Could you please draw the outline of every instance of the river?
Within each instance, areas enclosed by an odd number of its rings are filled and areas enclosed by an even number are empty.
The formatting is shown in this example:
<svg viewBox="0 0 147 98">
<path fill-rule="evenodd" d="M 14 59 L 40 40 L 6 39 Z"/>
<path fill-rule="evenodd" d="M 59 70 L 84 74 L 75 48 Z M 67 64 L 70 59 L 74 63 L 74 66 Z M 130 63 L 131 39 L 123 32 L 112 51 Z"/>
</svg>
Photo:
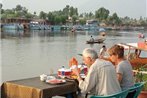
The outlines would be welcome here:
<svg viewBox="0 0 147 98">
<path fill-rule="evenodd" d="M 68 68 L 69 59 L 73 57 L 77 58 L 79 62 L 82 62 L 82 58 L 78 55 L 77 54 L 81 53 L 84 48 L 89 47 L 95 48 L 98 53 L 103 44 L 96 44 L 92 45 L 86 44 L 86 40 L 89 40 L 91 35 L 95 38 L 97 38 L 99 34 L 98 32 L 60 32 L 40 31 L 25 31 L 27 32 L 21 31 L 14 31 L 10 30 L 1 33 L 1 38 L 0 43 L 1 43 L 0 47 L 1 51 L 1 67 L 0 65 L 1 71 L 1 75 L 0 82 L 2 83 L 5 81 L 20 79 L 38 76 L 42 74 L 58 73 L 57 72 L 57 70 L 63 65 Z M 106 39 L 104 43 L 108 48 L 113 45 L 117 43 L 123 42 L 124 43 L 136 42 L 144 39 L 138 39 L 138 34 L 141 32 L 147 36 L 147 31 L 107 31 L 106 34 Z"/>
</svg>

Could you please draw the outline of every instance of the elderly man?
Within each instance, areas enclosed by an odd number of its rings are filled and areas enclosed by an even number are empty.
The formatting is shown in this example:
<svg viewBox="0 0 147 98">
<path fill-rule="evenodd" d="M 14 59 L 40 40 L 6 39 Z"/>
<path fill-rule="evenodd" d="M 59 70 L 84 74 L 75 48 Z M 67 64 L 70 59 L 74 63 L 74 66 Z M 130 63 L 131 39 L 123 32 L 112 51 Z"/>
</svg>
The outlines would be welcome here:
<svg viewBox="0 0 147 98">
<path fill-rule="evenodd" d="M 83 81 L 82 78 L 81 78 L 79 73 L 77 69 L 78 68 L 73 69 L 73 72 L 78 76 L 77 80 L 79 81 L 79 88 L 81 89 L 81 93 L 84 94 L 88 93 L 89 92 L 91 93 L 89 94 L 96 95 L 107 95 L 116 93 L 120 91 L 121 91 L 121 89 L 118 81 L 117 78 L 116 74 L 115 69 L 111 62 L 103 60 L 104 59 L 98 59 L 98 57 L 97 52 L 93 49 L 89 48 L 85 48 L 87 49 L 84 49 L 82 54 L 83 56 L 83 61 L 88 68 L 89 68 L 86 78 Z"/>
</svg>

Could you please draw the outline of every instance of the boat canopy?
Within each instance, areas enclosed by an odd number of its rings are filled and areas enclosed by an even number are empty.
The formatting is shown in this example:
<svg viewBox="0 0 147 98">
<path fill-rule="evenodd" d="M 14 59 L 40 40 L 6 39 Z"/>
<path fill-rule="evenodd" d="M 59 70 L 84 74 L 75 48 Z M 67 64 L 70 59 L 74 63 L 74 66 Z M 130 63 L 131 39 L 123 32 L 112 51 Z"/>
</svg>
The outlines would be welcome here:
<svg viewBox="0 0 147 98">
<path fill-rule="evenodd" d="M 145 42 L 140 42 L 136 43 L 123 43 L 117 44 L 124 47 L 124 49 L 128 50 L 131 49 L 137 49 L 143 51 L 141 50 L 146 51 L 147 51 L 147 43 Z"/>
<path fill-rule="evenodd" d="M 147 43 L 145 40 L 145 42 L 131 43 L 120 43 L 119 45 L 124 47 L 124 49 L 128 50 L 128 55 L 126 55 L 126 58 L 130 61 L 131 65 L 135 68 L 138 68 L 146 64 L 147 64 L 147 56 L 144 54 L 146 54 L 147 50 Z M 130 54 L 130 50 L 133 50 L 131 49 L 135 50 L 134 52 L 136 52 L 132 54 L 131 52 Z M 142 50 L 143 54 L 144 55 L 145 55 L 144 57 L 140 55 Z M 138 53 L 136 50 L 140 50 L 139 51 Z M 135 53 L 137 52 L 137 54 Z"/>
</svg>

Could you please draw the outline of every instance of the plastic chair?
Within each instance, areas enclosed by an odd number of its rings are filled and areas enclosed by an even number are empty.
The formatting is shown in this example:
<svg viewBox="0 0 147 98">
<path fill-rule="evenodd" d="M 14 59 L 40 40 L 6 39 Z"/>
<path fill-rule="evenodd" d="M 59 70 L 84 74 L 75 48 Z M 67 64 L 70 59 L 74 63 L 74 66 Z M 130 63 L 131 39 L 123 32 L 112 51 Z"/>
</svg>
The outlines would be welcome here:
<svg viewBox="0 0 147 98">
<path fill-rule="evenodd" d="M 118 93 L 104 96 L 92 96 L 89 98 L 126 98 L 127 94 L 128 96 L 129 89 L 125 89 L 127 90 L 124 90 Z"/>
<path fill-rule="evenodd" d="M 130 88 L 129 92 L 137 91 L 135 92 L 137 93 L 135 93 L 133 98 L 137 98 L 140 93 L 142 89 L 144 84 L 146 83 L 144 82 L 138 82 L 140 83 L 135 83 L 133 87 Z"/>
</svg>

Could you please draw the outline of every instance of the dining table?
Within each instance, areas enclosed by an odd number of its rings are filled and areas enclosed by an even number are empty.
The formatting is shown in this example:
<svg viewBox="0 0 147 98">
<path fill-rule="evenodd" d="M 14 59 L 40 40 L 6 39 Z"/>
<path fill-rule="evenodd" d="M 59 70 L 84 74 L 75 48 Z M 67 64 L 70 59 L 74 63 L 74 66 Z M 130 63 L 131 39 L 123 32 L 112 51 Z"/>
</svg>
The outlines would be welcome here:
<svg viewBox="0 0 147 98">
<path fill-rule="evenodd" d="M 72 98 L 77 98 L 78 85 L 77 81 L 73 79 L 66 79 L 66 82 L 65 83 L 57 84 L 51 84 L 46 82 L 40 81 L 40 77 L 32 77 L 30 78 L 23 79 L 8 81 L 4 82 L 1 86 L 1 98 L 50 98 L 54 96 L 68 96 L 66 95 L 71 94 L 72 96 Z"/>
</svg>

